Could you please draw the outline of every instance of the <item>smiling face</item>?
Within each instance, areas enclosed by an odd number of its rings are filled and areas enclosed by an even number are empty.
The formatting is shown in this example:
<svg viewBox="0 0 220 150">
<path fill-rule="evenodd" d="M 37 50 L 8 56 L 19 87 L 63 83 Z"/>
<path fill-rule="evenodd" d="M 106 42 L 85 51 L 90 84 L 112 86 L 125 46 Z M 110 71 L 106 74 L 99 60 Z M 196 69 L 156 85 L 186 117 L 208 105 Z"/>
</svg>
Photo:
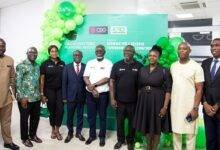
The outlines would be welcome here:
<svg viewBox="0 0 220 150">
<path fill-rule="evenodd" d="M 210 46 L 211 46 L 211 52 L 214 58 L 220 58 L 220 39 L 216 40 L 218 39 L 214 40 L 213 40 Z"/>
<path fill-rule="evenodd" d="M 27 53 L 27 57 L 30 62 L 35 62 L 36 59 L 38 55 L 37 49 L 35 48 L 30 48 Z"/>
<path fill-rule="evenodd" d="M 153 65 L 157 64 L 159 57 L 159 52 L 157 51 L 150 51 L 148 58 L 150 64 Z"/>
</svg>

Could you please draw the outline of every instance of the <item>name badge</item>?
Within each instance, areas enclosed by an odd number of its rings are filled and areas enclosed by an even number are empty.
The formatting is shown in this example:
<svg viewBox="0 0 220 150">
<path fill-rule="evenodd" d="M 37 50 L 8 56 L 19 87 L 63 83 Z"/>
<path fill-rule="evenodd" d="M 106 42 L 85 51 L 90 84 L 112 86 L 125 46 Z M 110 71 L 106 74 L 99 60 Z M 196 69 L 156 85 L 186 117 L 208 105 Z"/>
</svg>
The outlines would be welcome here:
<svg viewBox="0 0 220 150">
<path fill-rule="evenodd" d="M 50 68 L 55 67 L 53 65 L 49 65 L 48 68 Z"/>
<path fill-rule="evenodd" d="M 133 68 L 132 71 L 136 71 L 137 73 L 138 69 L 134 68 Z"/>
</svg>

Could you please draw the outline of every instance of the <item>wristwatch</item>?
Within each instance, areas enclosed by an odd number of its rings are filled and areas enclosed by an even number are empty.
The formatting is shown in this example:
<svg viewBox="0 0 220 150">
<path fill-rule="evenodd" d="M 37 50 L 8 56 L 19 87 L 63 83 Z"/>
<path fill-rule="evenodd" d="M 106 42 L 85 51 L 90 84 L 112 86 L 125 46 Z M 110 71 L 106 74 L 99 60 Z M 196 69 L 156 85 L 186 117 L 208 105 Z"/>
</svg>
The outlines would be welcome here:
<svg viewBox="0 0 220 150">
<path fill-rule="evenodd" d="M 198 106 L 194 106 L 193 108 L 196 112 L 197 110 L 198 112 L 199 108 Z"/>
</svg>

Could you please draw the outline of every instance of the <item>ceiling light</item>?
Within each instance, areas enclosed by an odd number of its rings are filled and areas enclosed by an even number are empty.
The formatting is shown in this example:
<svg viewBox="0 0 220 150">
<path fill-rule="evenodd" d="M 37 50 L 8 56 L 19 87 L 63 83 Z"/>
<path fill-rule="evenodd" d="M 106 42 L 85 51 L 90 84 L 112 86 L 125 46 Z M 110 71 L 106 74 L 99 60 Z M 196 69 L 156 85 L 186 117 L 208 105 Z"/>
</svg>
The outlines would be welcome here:
<svg viewBox="0 0 220 150">
<path fill-rule="evenodd" d="M 193 14 L 189 13 L 185 14 L 176 14 L 176 17 L 180 19 L 191 18 L 193 18 Z"/>
</svg>

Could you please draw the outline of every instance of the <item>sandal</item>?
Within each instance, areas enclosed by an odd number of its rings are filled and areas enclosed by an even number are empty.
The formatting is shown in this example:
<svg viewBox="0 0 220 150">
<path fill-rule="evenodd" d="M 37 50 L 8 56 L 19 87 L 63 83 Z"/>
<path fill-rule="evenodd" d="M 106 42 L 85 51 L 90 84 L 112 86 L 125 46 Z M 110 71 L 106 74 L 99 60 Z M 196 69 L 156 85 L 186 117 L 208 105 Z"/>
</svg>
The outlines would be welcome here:
<svg viewBox="0 0 220 150">
<path fill-rule="evenodd" d="M 56 139 L 57 136 L 56 135 L 53 131 L 51 134 L 51 139 Z"/>
<path fill-rule="evenodd" d="M 63 138 L 59 132 L 56 134 L 56 136 L 57 140 L 61 141 Z"/>
</svg>

